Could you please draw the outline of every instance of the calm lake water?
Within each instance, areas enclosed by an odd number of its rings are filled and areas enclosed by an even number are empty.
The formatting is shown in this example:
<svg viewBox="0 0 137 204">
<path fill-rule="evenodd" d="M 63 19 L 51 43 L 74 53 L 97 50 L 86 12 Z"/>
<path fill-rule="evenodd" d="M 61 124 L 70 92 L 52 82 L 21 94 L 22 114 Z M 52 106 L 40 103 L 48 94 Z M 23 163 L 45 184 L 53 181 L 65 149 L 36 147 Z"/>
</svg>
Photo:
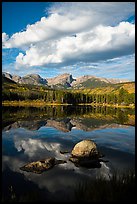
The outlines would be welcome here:
<svg viewBox="0 0 137 204">
<path fill-rule="evenodd" d="M 61 202 L 68 201 L 68 202 L 75 201 L 75 190 L 79 182 L 91 179 L 95 179 L 103 175 L 107 180 L 116 170 L 118 173 L 130 170 L 134 170 L 135 166 L 135 131 L 134 110 L 130 109 L 121 109 L 101 107 L 81 106 L 58 106 L 54 107 L 48 106 L 43 108 L 35 108 L 3 107 L 2 110 L 2 177 L 2 185 L 3 197 L 9 199 L 13 191 L 17 197 L 27 198 L 28 195 L 37 200 L 40 195 L 41 200 L 48 201 L 57 201 Z M 70 154 L 61 154 L 60 151 L 71 151 L 75 144 L 84 139 L 92 139 L 97 145 L 98 150 L 106 156 L 104 156 L 99 168 L 92 168 L 76 167 L 69 159 Z M 51 169 L 41 174 L 37 174 L 20 170 L 20 167 L 31 161 L 35 161 L 49 157 L 54 157 L 57 159 L 62 159 L 67 161 L 67 163 L 56 165 Z"/>
</svg>

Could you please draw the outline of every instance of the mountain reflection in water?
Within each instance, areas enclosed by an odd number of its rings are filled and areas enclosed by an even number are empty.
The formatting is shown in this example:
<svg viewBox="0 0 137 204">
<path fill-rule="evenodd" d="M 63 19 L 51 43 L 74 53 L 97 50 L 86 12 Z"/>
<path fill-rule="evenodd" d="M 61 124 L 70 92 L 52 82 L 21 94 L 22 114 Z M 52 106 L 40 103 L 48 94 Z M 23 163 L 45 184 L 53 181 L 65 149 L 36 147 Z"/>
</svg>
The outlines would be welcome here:
<svg viewBox="0 0 137 204">
<path fill-rule="evenodd" d="M 135 125 L 135 119 L 134 110 L 130 109 L 120 109 L 105 107 L 100 108 L 102 107 L 82 106 L 58 106 L 54 107 L 48 106 L 44 108 L 27 108 L 3 107 L 2 114 L 3 128 L 6 130 L 12 128 L 17 128 L 21 127 L 26 128 L 32 130 L 37 130 L 41 127 L 46 125 L 47 126 L 54 127 L 62 131 L 66 132 L 71 131 L 71 129 L 75 127 L 75 128 L 80 129 L 86 131 L 90 131 L 96 128 L 105 128 L 109 126 L 112 128 L 118 126 L 115 124 L 130 125 Z"/>
<path fill-rule="evenodd" d="M 3 107 L 2 114 L 2 125 L 3 129 L 2 134 L 2 149 L 3 193 L 7 197 L 11 184 L 17 194 L 21 195 L 27 191 L 34 190 L 38 190 L 42 193 L 41 196 L 46 195 L 46 201 L 71 201 L 75 200 L 74 189 L 78 182 L 83 180 L 94 179 L 102 175 L 107 179 L 117 170 L 120 172 L 130 169 L 134 169 L 135 139 L 134 114 L 134 110 L 130 109 L 117 109 L 104 107 L 78 106 L 58 106 L 54 107 L 48 106 L 44 108 L 27 108 L 7 107 Z M 76 143 L 84 139 L 92 139 L 97 145 L 97 147 L 101 153 L 105 155 L 104 160 L 108 160 L 108 162 L 101 162 L 101 167 L 92 169 L 92 168 L 87 169 L 82 167 L 76 167 L 69 159 L 70 154 L 61 154 L 60 151 L 71 151 Z M 29 172 L 20 171 L 20 167 L 29 162 L 36 161 L 40 159 L 44 159 L 49 157 L 53 157 L 67 161 L 67 163 L 57 165 L 52 169 L 39 175 Z"/>
</svg>

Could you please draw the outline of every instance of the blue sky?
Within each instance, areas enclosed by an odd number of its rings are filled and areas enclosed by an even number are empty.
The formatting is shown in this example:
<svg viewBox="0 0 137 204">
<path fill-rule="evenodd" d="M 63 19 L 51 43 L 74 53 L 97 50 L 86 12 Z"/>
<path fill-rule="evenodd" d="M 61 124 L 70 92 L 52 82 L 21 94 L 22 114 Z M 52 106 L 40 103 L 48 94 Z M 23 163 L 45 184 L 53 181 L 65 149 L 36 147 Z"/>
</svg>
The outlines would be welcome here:
<svg viewBox="0 0 137 204">
<path fill-rule="evenodd" d="M 2 2 L 2 9 L 2 71 L 23 76 L 27 74 L 34 73 L 38 74 L 43 77 L 53 77 L 60 74 L 67 73 L 71 73 L 75 78 L 83 75 L 94 75 L 99 77 L 116 78 L 132 80 L 132 82 L 135 78 L 135 6 L 134 2 L 51 2 Z"/>
<path fill-rule="evenodd" d="M 21 30 L 26 28 L 26 25 L 35 23 L 35 22 L 40 20 L 41 18 L 42 17 L 46 15 L 45 8 L 47 8 L 52 5 L 52 3 L 38 2 L 7 2 L 3 2 L 2 5 L 2 31 L 7 33 L 10 35 L 11 35 L 17 32 L 20 32 Z"/>
</svg>

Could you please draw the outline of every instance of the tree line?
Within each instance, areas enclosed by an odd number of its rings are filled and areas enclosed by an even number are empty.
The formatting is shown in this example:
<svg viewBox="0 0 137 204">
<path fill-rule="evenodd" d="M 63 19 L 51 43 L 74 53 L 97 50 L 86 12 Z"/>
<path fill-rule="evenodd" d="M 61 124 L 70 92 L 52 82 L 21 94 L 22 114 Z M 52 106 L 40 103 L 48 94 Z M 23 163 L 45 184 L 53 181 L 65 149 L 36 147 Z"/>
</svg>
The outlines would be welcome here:
<svg viewBox="0 0 137 204">
<path fill-rule="evenodd" d="M 134 104 L 135 102 L 135 94 L 133 93 L 128 93 L 124 88 L 120 88 L 118 93 L 104 93 L 98 94 L 84 93 L 81 91 L 78 92 L 65 90 L 43 90 L 45 91 L 32 90 L 28 89 L 24 91 L 19 91 L 15 89 L 10 90 L 10 89 L 3 90 L 2 93 L 2 100 L 5 101 L 5 100 L 12 101 L 17 100 L 15 101 L 34 100 L 40 100 L 46 102 L 55 103 L 59 103 L 64 104 L 64 103 L 76 105 L 77 104 L 95 103 L 106 104 L 121 104 L 125 105 Z"/>
</svg>

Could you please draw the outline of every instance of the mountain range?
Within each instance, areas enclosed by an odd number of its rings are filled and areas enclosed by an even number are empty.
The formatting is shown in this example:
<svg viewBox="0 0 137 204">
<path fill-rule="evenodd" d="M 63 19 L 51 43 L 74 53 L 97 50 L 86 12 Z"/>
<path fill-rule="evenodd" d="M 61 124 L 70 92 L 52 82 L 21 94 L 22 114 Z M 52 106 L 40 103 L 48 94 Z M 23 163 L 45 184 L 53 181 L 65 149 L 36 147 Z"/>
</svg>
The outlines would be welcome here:
<svg viewBox="0 0 137 204">
<path fill-rule="evenodd" d="M 126 82 L 130 82 L 127 80 L 115 79 L 111 79 L 100 77 L 98 77 L 90 75 L 86 75 L 79 77 L 75 79 L 73 77 L 71 74 L 65 73 L 52 78 L 42 78 L 40 75 L 36 74 L 30 74 L 22 77 L 17 75 L 12 75 L 8 73 L 4 72 L 3 71 L 2 76 L 3 80 L 6 80 L 15 83 L 23 84 L 42 85 L 46 86 L 46 87 L 62 89 L 63 88 L 69 89 L 72 88 L 77 89 L 88 88 L 92 88 L 114 84 Z"/>
</svg>

